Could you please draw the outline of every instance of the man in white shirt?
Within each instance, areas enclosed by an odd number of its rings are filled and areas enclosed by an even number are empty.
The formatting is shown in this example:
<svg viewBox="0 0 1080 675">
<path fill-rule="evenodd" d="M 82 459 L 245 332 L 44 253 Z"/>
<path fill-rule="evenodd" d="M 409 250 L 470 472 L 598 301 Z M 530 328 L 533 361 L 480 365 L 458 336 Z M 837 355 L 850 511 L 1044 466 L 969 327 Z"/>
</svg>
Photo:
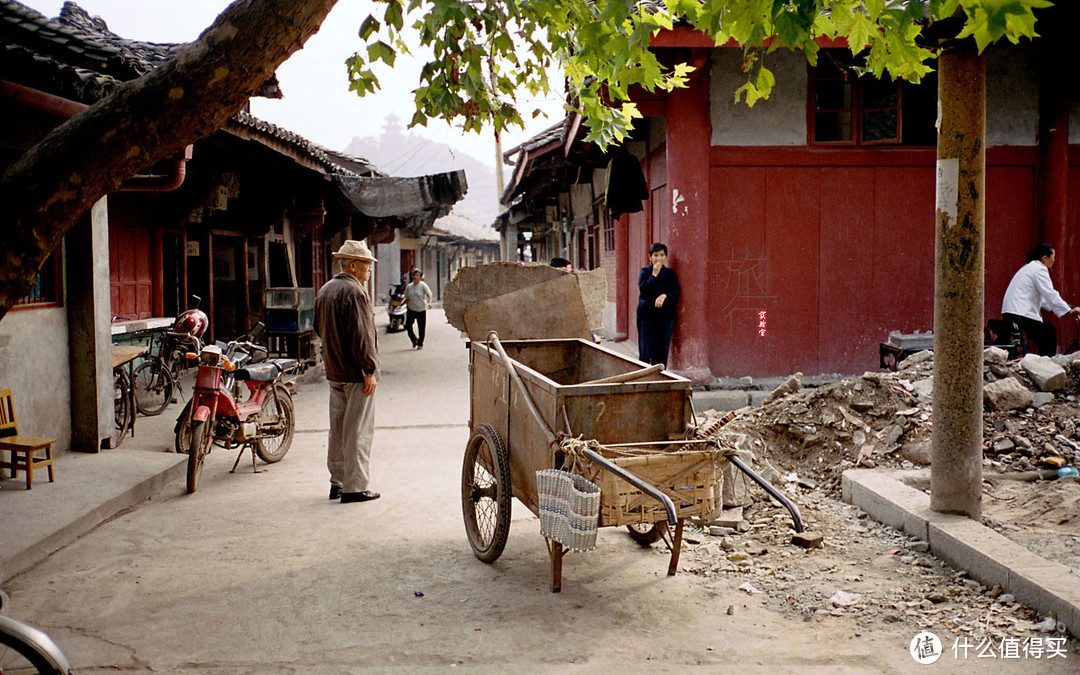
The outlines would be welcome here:
<svg viewBox="0 0 1080 675">
<path fill-rule="evenodd" d="M 405 288 L 406 300 L 406 317 L 405 328 L 414 348 L 422 350 L 426 331 L 426 310 L 431 308 L 431 302 L 433 298 L 433 294 L 430 288 L 422 279 L 422 272 L 418 269 L 414 269 L 411 274 L 412 282 Z M 413 322 L 417 324 L 417 335 L 413 331 Z"/>
<path fill-rule="evenodd" d="M 1055 262 L 1056 252 L 1049 244 L 1043 243 L 1035 247 L 1026 257 L 1027 262 L 1012 278 L 1003 298 L 1002 313 L 1003 320 L 1015 322 L 1020 328 L 1035 344 L 1039 354 L 1049 356 L 1057 354 L 1057 339 L 1055 326 L 1042 318 L 1041 310 L 1046 309 L 1061 317 L 1067 314 L 1080 314 L 1080 307 L 1072 307 L 1064 301 L 1054 288 L 1048 271 Z"/>
</svg>

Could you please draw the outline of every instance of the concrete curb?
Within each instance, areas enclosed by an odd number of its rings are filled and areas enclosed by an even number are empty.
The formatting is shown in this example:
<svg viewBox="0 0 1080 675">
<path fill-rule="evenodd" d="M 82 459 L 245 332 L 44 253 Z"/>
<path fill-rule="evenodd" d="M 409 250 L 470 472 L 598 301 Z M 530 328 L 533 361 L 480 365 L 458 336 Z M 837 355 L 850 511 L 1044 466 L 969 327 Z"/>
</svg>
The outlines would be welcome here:
<svg viewBox="0 0 1080 675">
<path fill-rule="evenodd" d="M 988 586 L 998 584 L 1019 601 L 1033 606 L 1042 614 L 1052 614 L 1074 634 L 1080 629 L 1080 578 L 1069 567 L 1043 558 L 968 517 L 938 513 L 930 510 L 928 495 L 878 471 L 852 468 L 842 474 L 843 501 L 859 507 L 876 520 L 929 543 L 931 552 L 956 567 L 965 570 L 975 579 Z"/>
<path fill-rule="evenodd" d="M 5 530 L 0 540 L 0 584 L 37 564 L 59 549 L 73 542 L 98 525 L 126 509 L 158 493 L 165 485 L 186 475 L 186 456 L 169 453 L 122 449 L 94 455 L 67 453 L 55 458 L 56 483 L 48 483 L 42 470 L 31 491 L 22 489 L 21 478 L 10 480 L 12 490 L 4 486 Z M 93 489 L 70 489 L 70 482 L 93 486 Z"/>
</svg>

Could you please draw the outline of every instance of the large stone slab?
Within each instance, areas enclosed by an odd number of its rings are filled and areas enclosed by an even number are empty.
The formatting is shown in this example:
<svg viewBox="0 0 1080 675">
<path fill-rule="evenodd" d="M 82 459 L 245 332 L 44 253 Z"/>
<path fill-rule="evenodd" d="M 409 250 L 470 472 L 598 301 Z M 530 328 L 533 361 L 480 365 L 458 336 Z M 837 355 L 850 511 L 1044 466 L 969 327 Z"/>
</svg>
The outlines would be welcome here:
<svg viewBox="0 0 1080 675">
<path fill-rule="evenodd" d="M 496 331 L 501 340 L 528 339 L 581 338 L 590 339 L 589 327 L 582 302 L 576 275 L 562 273 L 557 277 L 544 282 L 471 304 L 465 308 L 463 315 L 466 332 L 471 340 L 484 341 L 491 330 Z"/>
<path fill-rule="evenodd" d="M 588 327 L 594 331 L 603 328 L 602 313 L 607 301 L 606 277 L 603 268 L 587 272 L 568 272 L 538 263 L 524 264 L 513 262 L 497 262 L 484 265 L 461 268 L 447 287 L 443 301 L 443 308 L 448 322 L 460 331 L 468 332 L 465 322 L 465 311 L 470 305 L 559 278 L 568 277 L 576 280 L 579 291 L 579 301 L 585 313 Z M 535 305 L 525 308 L 515 308 L 515 315 L 523 311 L 555 313 L 561 310 L 557 303 L 561 299 L 537 297 Z"/>
</svg>

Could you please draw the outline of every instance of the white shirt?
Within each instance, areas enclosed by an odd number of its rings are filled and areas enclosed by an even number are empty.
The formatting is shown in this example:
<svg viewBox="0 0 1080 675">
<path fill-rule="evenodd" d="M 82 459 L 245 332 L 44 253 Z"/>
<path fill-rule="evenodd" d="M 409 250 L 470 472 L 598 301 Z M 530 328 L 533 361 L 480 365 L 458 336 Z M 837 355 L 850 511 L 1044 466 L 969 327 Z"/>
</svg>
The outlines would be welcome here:
<svg viewBox="0 0 1080 675">
<path fill-rule="evenodd" d="M 406 298 L 407 308 L 415 312 L 419 312 L 426 311 L 428 305 L 433 298 L 433 294 L 429 286 L 421 280 L 417 283 L 411 283 L 406 286 Z"/>
<path fill-rule="evenodd" d="M 1071 308 L 1053 287 L 1048 268 L 1039 259 L 1025 264 L 1013 277 L 1008 286 L 1003 299 L 1002 314 L 1009 313 L 1041 321 L 1040 308 L 1049 310 L 1059 317 L 1069 312 Z"/>
</svg>

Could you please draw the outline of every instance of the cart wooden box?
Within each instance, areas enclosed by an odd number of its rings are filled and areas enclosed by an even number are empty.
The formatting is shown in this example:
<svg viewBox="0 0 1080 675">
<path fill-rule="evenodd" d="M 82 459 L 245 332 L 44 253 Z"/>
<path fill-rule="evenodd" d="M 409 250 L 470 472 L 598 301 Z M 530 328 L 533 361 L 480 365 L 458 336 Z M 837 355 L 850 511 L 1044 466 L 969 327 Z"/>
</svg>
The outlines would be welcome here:
<svg viewBox="0 0 1080 675">
<path fill-rule="evenodd" d="M 540 513 L 535 471 L 562 467 L 564 456 L 558 444 L 551 442 L 551 433 L 596 441 L 604 458 L 669 496 L 674 504 L 680 531 L 683 518 L 710 514 L 715 508 L 716 470 L 712 451 L 683 452 L 669 443 L 683 438 L 692 420 L 691 382 L 666 370 L 639 380 L 623 382 L 595 382 L 640 371 L 647 365 L 582 339 L 511 340 L 500 343 L 521 381 L 520 387 L 496 348 L 485 342 L 470 342 L 471 436 L 463 472 L 463 503 L 470 540 L 478 557 L 490 563 L 500 554 L 509 525 L 508 501 L 504 527 L 491 526 L 496 540 L 493 553 L 482 527 L 475 520 L 482 514 L 478 502 L 498 493 L 498 487 L 477 484 L 473 464 L 483 464 L 483 473 L 493 473 L 492 483 L 498 483 L 499 461 L 484 458 L 504 453 L 513 495 L 535 514 Z M 658 523 L 668 518 L 665 507 L 641 490 L 590 460 L 577 470 L 602 488 L 600 526 Z M 553 590 L 557 590 L 561 553 L 553 558 Z M 479 453 L 473 444 L 500 446 Z M 607 447 L 634 443 L 632 451 Z M 678 564 L 676 549 L 669 572 Z"/>
</svg>

